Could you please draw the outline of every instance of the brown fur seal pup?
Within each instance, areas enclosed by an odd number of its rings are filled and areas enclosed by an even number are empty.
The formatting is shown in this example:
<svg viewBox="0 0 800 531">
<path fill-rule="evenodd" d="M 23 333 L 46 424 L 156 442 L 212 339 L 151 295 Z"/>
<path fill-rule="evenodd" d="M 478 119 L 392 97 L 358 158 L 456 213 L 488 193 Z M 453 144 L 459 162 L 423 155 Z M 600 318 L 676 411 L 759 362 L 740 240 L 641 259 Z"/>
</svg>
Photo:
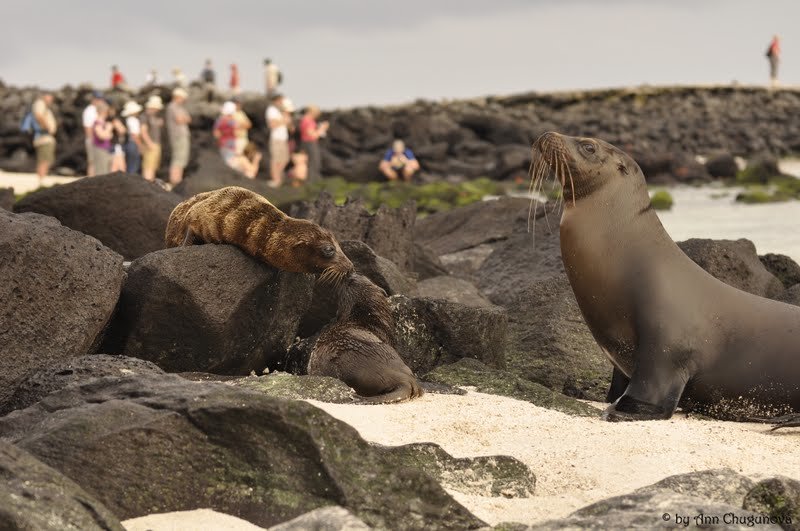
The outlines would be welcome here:
<svg viewBox="0 0 800 531">
<path fill-rule="evenodd" d="M 240 187 L 227 187 L 218 190 L 198 194 L 177 205 L 171 214 L 166 228 L 165 239 L 167 247 L 171 247 L 201 243 L 226 243 L 235 245 L 252 256 L 276 268 L 292 272 L 320 274 L 322 280 L 337 280 L 354 271 L 353 264 L 344 254 L 332 233 L 310 221 L 289 217 L 260 195 Z"/>
<path fill-rule="evenodd" d="M 739 409 L 771 416 L 800 410 L 800 307 L 766 299 L 738 290 L 714 278 L 684 254 L 666 232 L 651 206 L 645 179 L 638 165 L 624 152 L 600 140 L 545 133 L 533 144 L 533 179 L 538 183 L 552 172 L 563 188 L 564 207 L 560 224 L 561 252 L 566 271 L 583 316 L 595 339 L 616 366 L 618 390 L 609 397 L 616 400 L 606 411 L 607 420 L 669 419 L 679 403 L 721 417 Z"/>
<path fill-rule="evenodd" d="M 330 376 L 342 380 L 368 401 L 375 403 L 397 402 L 421 396 L 423 392 L 415 376 L 392 346 L 394 321 L 386 295 L 382 289 L 361 274 L 353 274 L 342 280 L 336 288 L 339 299 L 337 321 L 321 333 L 310 356 L 307 371 L 309 375 Z"/>
</svg>

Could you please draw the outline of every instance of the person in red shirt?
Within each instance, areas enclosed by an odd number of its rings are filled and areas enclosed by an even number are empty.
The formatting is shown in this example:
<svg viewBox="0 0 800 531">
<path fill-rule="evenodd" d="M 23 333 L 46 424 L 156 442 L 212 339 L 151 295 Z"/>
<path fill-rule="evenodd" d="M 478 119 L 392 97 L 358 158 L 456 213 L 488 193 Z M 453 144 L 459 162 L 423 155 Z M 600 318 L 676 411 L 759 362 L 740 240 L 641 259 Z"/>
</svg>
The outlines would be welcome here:
<svg viewBox="0 0 800 531">
<path fill-rule="evenodd" d="M 111 79 L 111 89 L 124 89 L 125 81 L 124 77 L 120 71 L 117 65 L 113 65 L 111 68 L 112 72 Z"/>
<path fill-rule="evenodd" d="M 300 139 L 300 150 L 306 153 L 308 158 L 308 182 L 315 182 L 321 179 L 321 157 L 319 147 L 319 139 L 325 136 L 329 127 L 329 123 L 325 121 L 318 124 L 317 121 L 320 115 L 320 109 L 315 105 L 311 105 L 307 107 L 299 125 Z"/>
<path fill-rule="evenodd" d="M 773 37 L 766 54 L 769 60 L 770 66 L 770 78 L 772 87 L 778 85 L 778 69 L 781 51 L 780 46 L 780 38 L 776 33 Z"/>
<path fill-rule="evenodd" d="M 240 78 L 237 64 L 233 63 L 230 67 L 230 87 L 232 94 L 236 95 L 240 93 Z"/>
</svg>

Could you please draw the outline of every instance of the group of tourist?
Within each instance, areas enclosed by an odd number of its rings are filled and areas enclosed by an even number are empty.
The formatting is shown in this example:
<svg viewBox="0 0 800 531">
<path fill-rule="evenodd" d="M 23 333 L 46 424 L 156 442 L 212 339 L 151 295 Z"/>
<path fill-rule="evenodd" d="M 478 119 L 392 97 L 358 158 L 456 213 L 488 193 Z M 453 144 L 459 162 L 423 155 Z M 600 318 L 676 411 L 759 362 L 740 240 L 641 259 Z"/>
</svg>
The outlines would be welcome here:
<svg viewBox="0 0 800 531">
<path fill-rule="evenodd" d="M 143 107 L 134 100 L 126 102 L 118 119 L 114 107 L 98 92 L 94 92 L 91 101 L 82 113 L 82 123 L 84 128 L 88 176 L 108 173 L 114 171 L 124 171 L 134 174 L 141 173 L 146 180 L 154 181 L 161 159 L 163 130 L 166 125 L 171 152 L 169 171 L 169 185 L 174 186 L 182 180 L 184 169 L 189 162 L 191 117 L 184 105 L 188 95 L 185 89 L 178 87 L 173 90 L 171 99 L 164 117 L 160 115 L 164 105 L 160 96 L 151 95 Z"/>
</svg>

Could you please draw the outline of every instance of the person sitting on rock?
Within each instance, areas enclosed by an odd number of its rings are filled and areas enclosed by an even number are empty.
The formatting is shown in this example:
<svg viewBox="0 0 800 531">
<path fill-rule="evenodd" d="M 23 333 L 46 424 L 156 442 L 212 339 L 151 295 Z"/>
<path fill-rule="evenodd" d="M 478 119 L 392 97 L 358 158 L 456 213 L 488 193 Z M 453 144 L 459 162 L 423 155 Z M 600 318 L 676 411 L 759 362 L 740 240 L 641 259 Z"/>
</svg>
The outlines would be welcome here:
<svg viewBox="0 0 800 531">
<path fill-rule="evenodd" d="M 261 155 L 254 143 L 248 143 L 240 154 L 237 149 L 236 140 L 237 122 L 235 116 L 237 107 L 233 101 L 228 101 L 223 104 L 221 114 L 214 124 L 213 134 L 217 141 L 221 157 L 229 167 L 253 180 L 257 175 L 261 159 Z"/>
<path fill-rule="evenodd" d="M 393 143 L 391 148 L 385 154 L 379 165 L 379 169 L 386 178 L 391 181 L 395 181 L 402 177 L 406 182 L 410 182 L 413 176 L 420 168 L 419 162 L 415 157 L 411 149 L 407 148 L 402 140 L 397 139 Z"/>
</svg>

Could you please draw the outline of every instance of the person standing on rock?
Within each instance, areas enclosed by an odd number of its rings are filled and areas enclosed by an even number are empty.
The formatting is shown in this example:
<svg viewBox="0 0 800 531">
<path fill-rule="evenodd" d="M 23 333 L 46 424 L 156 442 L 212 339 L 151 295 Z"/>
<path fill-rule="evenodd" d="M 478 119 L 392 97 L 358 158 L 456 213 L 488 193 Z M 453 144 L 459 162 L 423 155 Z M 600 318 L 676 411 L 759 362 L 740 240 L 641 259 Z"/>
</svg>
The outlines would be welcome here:
<svg viewBox="0 0 800 531">
<path fill-rule="evenodd" d="M 780 47 L 780 38 L 777 34 L 773 36 L 766 54 L 770 65 L 770 76 L 771 86 L 774 87 L 778 85 L 778 70 L 780 59 L 781 50 Z"/>
<path fill-rule="evenodd" d="M 57 125 L 55 117 L 52 111 L 53 94 L 46 92 L 34 101 L 31 111 L 37 126 L 34 130 L 33 144 L 36 154 L 36 172 L 41 186 L 43 179 L 48 173 L 55 159 L 55 153 L 56 143 L 55 134 L 57 129 Z"/>
<path fill-rule="evenodd" d="M 252 122 L 242 108 L 241 97 L 237 96 L 231 99 L 237 109 L 233 115 L 236 123 L 235 135 L 236 137 L 236 154 L 242 154 L 249 141 L 249 131 L 252 127 Z"/>
<path fill-rule="evenodd" d="M 103 102 L 97 105 L 97 118 L 92 128 L 93 154 L 93 159 L 95 163 L 95 170 L 97 174 L 102 175 L 110 173 L 112 160 L 112 139 L 114 132 L 113 124 L 109 119 L 109 107 L 107 103 Z"/>
<path fill-rule="evenodd" d="M 124 106 L 121 115 L 125 120 L 125 124 L 127 131 L 127 139 L 125 143 L 124 148 L 126 167 L 126 172 L 130 174 L 139 174 L 141 167 L 141 154 L 142 150 L 141 129 L 141 123 L 139 119 L 139 115 L 143 109 L 136 101 L 128 101 Z"/>
<path fill-rule="evenodd" d="M 85 145 L 87 165 L 87 176 L 91 177 L 95 175 L 95 166 L 93 156 L 93 135 L 92 130 L 97 118 L 97 106 L 104 102 L 104 96 L 102 92 L 95 90 L 92 94 L 92 99 L 88 106 L 83 110 L 82 117 L 82 123 L 85 133 Z"/>
<path fill-rule="evenodd" d="M 273 96 L 277 91 L 278 87 L 282 81 L 282 75 L 277 65 L 272 62 L 268 57 L 264 61 L 265 87 L 267 100 L 271 101 Z"/>
<path fill-rule="evenodd" d="M 288 127 L 291 123 L 291 111 L 285 108 L 284 99 L 283 95 L 276 93 L 272 98 L 266 112 L 266 121 L 270 130 L 269 148 L 270 156 L 270 172 L 271 180 L 268 185 L 275 188 L 279 187 L 283 183 L 284 171 L 290 159 L 289 146 L 289 136 Z"/>
<path fill-rule="evenodd" d="M 172 91 L 172 100 L 167 107 L 166 116 L 167 129 L 172 153 L 169 172 L 170 185 L 174 187 L 182 181 L 184 170 L 189 161 L 190 147 L 190 136 L 189 125 L 191 121 L 191 116 L 186 109 L 184 104 L 188 96 L 187 91 L 179 87 Z"/>
<path fill-rule="evenodd" d="M 202 82 L 206 85 L 207 88 L 213 89 L 215 85 L 215 71 L 213 70 L 211 58 L 206 60 L 200 77 Z"/>
<path fill-rule="evenodd" d="M 110 85 L 113 90 L 119 89 L 120 90 L 125 90 L 126 86 L 125 79 L 116 64 L 111 67 L 112 72 Z"/>
<path fill-rule="evenodd" d="M 329 123 L 325 121 L 318 124 L 317 121 L 320 115 L 320 109 L 315 105 L 309 105 L 306 109 L 299 125 L 300 135 L 300 150 L 306 153 L 308 160 L 308 173 L 307 180 L 312 183 L 321 180 L 321 156 L 319 146 L 319 139 L 325 136 L 329 127 Z"/>
<path fill-rule="evenodd" d="M 239 70 L 237 64 L 234 63 L 230 65 L 230 90 L 232 95 L 238 95 L 240 92 L 240 79 Z"/>
<path fill-rule="evenodd" d="M 149 98 L 145 105 L 145 113 L 140 120 L 141 130 L 142 162 L 142 174 L 145 179 L 151 182 L 155 180 L 156 173 L 160 165 L 161 155 L 162 132 L 164 121 L 159 114 L 163 107 L 162 99 L 158 96 L 154 95 Z"/>
</svg>

